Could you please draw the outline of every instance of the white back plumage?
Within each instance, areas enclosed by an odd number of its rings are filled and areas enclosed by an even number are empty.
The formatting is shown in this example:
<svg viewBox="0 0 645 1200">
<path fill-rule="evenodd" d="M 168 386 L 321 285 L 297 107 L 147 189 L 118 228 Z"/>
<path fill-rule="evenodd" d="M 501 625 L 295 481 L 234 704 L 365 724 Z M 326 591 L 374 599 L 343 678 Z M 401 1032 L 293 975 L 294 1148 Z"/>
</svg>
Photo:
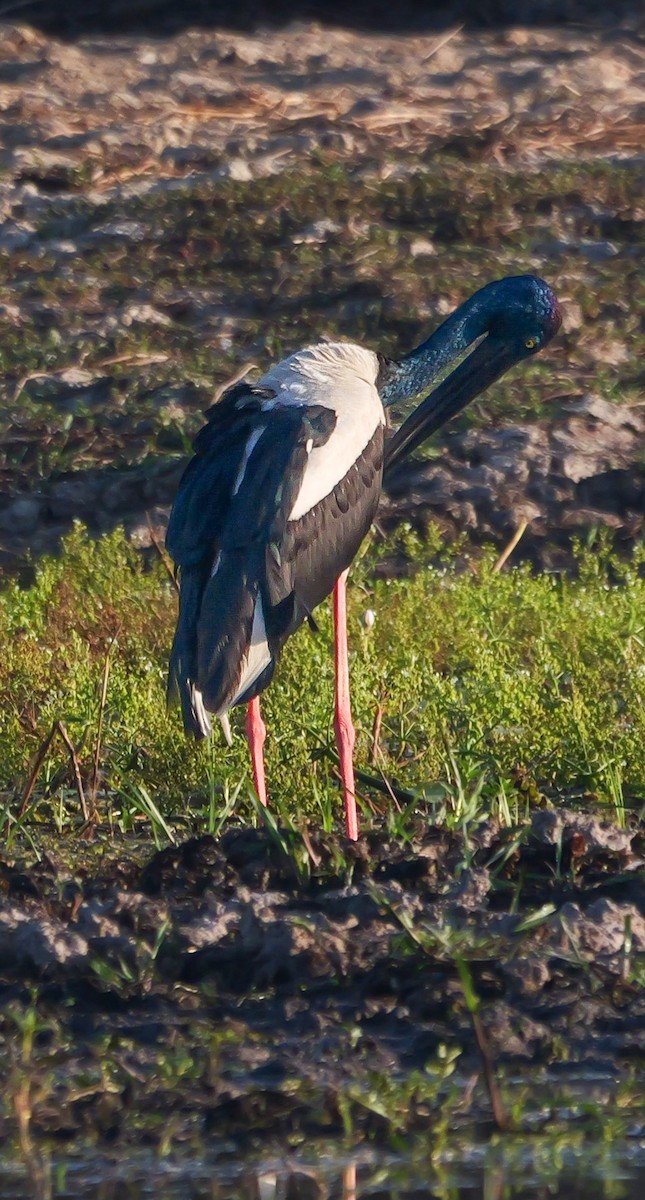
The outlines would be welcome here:
<svg viewBox="0 0 645 1200">
<path fill-rule="evenodd" d="M 378 425 L 385 422 L 384 411 L 376 386 L 380 361 L 375 353 L 353 343 L 333 343 L 329 342 L 306 347 L 273 366 L 259 381 L 259 385 L 270 387 L 277 392 L 276 398 L 263 404 L 265 411 L 276 405 L 291 404 L 321 405 L 334 411 L 337 419 L 336 427 L 326 444 L 312 449 L 299 493 L 288 519 L 297 520 L 328 495 L 352 467 L 371 439 Z"/>
</svg>

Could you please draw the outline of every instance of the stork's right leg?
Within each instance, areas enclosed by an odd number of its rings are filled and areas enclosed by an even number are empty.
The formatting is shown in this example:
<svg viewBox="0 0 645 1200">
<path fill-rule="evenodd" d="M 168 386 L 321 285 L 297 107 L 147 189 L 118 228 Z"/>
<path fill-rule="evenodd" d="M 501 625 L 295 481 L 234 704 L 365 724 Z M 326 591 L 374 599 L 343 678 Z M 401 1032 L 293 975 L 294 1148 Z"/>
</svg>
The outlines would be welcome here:
<svg viewBox="0 0 645 1200">
<path fill-rule="evenodd" d="M 264 766 L 263 747 L 266 737 L 266 727 L 261 717 L 259 697 L 255 697 L 247 706 L 246 723 L 246 731 L 251 757 L 255 789 L 261 803 L 266 807 L 267 801 Z"/>
<path fill-rule="evenodd" d="M 333 607 L 335 638 L 335 671 L 336 677 L 335 700 L 335 719 L 334 724 L 340 763 L 340 771 L 344 795 L 346 830 L 348 838 L 354 841 L 358 839 L 358 828 L 353 760 L 355 733 L 351 712 L 348 657 L 346 602 L 346 584 L 348 573 L 347 569 L 341 575 L 335 585 L 333 596 Z"/>
</svg>

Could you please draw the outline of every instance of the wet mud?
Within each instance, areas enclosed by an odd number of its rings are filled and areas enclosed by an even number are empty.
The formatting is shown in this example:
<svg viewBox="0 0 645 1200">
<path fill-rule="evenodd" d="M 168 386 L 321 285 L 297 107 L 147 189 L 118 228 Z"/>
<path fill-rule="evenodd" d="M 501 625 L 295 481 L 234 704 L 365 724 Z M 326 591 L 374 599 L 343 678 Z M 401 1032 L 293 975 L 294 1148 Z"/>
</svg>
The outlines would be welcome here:
<svg viewBox="0 0 645 1200">
<path fill-rule="evenodd" d="M 618 827 L 590 814 L 543 809 L 517 830 L 500 830 L 490 821 L 460 830 L 413 827 L 404 841 L 371 831 L 355 845 L 313 833 L 231 828 L 218 840 L 205 835 L 147 856 L 135 848 L 101 844 L 79 851 L 74 869 L 54 850 L 36 863 L 4 855 L 0 861 L 0 1024 L 16 1088 L 22 1073 L 16 1014 L 33 1011 L 31 1136 L 65 1143 L 89 1134 L 111 1144 L 156 1142 L 172 1116 L 173 1136 L 185 1145 L 198 1133 L 249 1144 L 259 1137 L 392 1137 L 432 1129 L 447 1114 L 489 1132 L 495 1124 L 482 1073 L 482 1054 L 488 1057 L 498 1080 L 607 1074 L 611 1080 L 642 1080 L 645 1051 L 645 826 Z M 9 1133 L 16 1115 L 5 1111 L 0 1132 Z"/>
</svg>

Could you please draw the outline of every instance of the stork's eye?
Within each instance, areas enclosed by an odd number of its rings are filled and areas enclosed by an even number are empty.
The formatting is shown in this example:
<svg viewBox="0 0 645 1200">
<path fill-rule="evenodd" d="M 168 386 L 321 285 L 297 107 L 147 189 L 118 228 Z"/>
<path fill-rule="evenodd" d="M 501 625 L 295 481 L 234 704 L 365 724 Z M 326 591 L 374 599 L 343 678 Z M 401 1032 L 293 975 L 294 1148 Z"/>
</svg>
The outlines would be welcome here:
<svg viewBox="0 0 645 1200">
<path fill-rule="evenodd" d="M 530 350 L 534 349 L 538 345 L 537 338 L 530 337 L 525 340 L 525 347 Z"/>
</svg>

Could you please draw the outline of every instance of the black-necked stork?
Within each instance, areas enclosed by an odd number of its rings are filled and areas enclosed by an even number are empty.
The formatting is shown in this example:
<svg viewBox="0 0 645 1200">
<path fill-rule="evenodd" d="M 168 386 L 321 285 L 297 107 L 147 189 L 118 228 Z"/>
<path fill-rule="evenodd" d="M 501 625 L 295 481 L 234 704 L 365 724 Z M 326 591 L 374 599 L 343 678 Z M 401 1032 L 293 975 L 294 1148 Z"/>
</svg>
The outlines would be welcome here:
<svg viewBox="0 0 645 1200">
<path fill-rule="evenodd" d="M 246 727 L 258 797 L 266 805 L 263 751 L 266 730 L 260 714 L 259 695 L 270 683 L 283 644 L 333 590 L 336 682 L 335 725 L 344 795 L 347 835 L 358 837 L 352 753 L 355 738 L 350 709 L 345 602 L 347 571 L 376 514 L 384 468 L 395 465 L 506 370 L 543 347 L 559 329 L 560 315 L 555 295 L 540 278 L 517 275 L 486 285 L 453 313 L 428 340 L 397 362 L 356 344 L 323 342 L 300 350 L 270 368 L 257 383 L 237 383 L 207 412 L 208 422 L 196 437 L 194 456 L 183 475 L 168 525 L 167 546 L 181 573 L 180 609 L 169 669 L 169 697 L 180 696 L 185 730 L 203 739 L 211 732 L 209 713 L 220 717 L 226 734 L 231 707 L 248 704 Z M 420 395 L 448 365 L 481 338 L 462 363 L 427 396 L 389 441 L 385 439 L 385 405 Z"/>
</svg>

